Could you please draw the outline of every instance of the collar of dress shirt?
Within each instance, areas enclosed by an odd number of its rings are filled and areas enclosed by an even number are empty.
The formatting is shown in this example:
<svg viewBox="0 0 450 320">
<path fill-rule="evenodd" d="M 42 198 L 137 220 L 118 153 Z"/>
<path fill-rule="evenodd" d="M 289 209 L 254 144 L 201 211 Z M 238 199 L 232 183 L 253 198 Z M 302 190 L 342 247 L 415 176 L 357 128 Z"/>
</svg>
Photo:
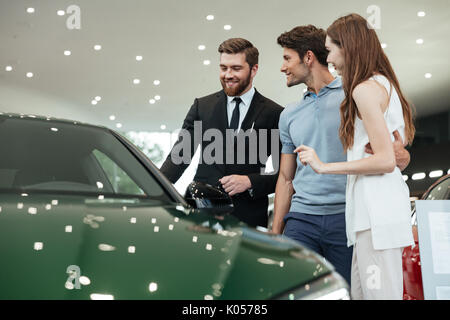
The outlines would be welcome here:
<svg viewBox="0 0 450 320">
<path fill-rule="evenodd" d="M 238 96 L 241 98 L 242 102 L 245 106 L 249 106 L 255 93 L 255 88 L 252 86 L 250 90 L 243 94 L 244 95 Z M 227 101 L 229 105 L 233 100 L 235 97 L 236 96 L 227 96 Z"/>
</svg>

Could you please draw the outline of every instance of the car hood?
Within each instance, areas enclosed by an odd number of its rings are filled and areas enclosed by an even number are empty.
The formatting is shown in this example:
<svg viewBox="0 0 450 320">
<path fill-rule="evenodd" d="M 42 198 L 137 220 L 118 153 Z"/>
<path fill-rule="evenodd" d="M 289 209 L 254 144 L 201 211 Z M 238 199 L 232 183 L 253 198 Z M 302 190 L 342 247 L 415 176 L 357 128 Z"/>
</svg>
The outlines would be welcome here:
<svg viewBox="0 0 450 320">
<path fill-rule="evenodd" d="M 304 284 L 330 272 L 332 268 L 317 256 L 292 241 L 276 236 L 269 236 L 246 226 L 230 216 L 226 217 L 216 216 L 211 212 L 188 209 L 180 206 L 135 198 L 115 198 L 67 195 L 25 194 L 0 194 L 0 288 L 0 299 L 231 299 L 260 299 L 272 297 L 298 285 Z M 73 277 L 76 271 L 81 277 Z"/>
</svg>

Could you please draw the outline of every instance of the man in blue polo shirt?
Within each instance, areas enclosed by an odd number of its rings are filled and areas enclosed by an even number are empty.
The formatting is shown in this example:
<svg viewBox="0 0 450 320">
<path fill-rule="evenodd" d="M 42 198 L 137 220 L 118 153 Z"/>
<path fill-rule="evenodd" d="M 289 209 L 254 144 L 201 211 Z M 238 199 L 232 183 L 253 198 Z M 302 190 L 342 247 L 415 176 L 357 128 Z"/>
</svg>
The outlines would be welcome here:
<svg viewBox="0 0 450 320">
<path fill-rule="evenodd" d="M 352 247 L 347 247 L 345 220 L 345 205 L 346 175 L 319 175 L 308 166 L 303 166 L 294 150 L 301 145 L 307 145 L 315 149 L 316 153 L 323 162 L 346 162 L 346 156 L 339 138 L 340 114 L 340 105 L 344 98 L 344 94 L 340 77 L 334 78 L 328 68 L 327 58 L 328 52 L 325 47 L 325 30 L 309 25 L 297 27 L 279 36 L 277 40 L 283 49 L 283 63 L 281 71 L 286 74 L 288 87 L 304 83 L 308 88 L 301 100 L 286 107 L 280 115 L 279 126 L 282 150 L 279 175 L 275 191 L 274 214 L 272 232 L 297 240 L 307 247 L 325 257 L 346 280 L 350 285 L 350 278 L 352 255 Z M 409 153 L 405 150 L 401 141 L 396 141 L 395 146 L 397 164 L 402 171 L 409 162 Z M 366 152 L 371 152 L 369 145 Z"/>
</svg>

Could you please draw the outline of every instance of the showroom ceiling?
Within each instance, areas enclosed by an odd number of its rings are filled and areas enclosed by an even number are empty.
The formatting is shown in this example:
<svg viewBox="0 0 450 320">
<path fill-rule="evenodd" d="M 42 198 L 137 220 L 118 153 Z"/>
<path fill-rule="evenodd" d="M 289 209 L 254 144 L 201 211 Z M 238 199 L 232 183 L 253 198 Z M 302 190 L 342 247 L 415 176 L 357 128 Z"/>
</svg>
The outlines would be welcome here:
<svg viewBox="0 0 450 320">
<path fill-rule="evenodd" d="M 417 0 L 371 0 L 313 1 L 291 0 L 264 1 L 252 0 L 192 0 L 188 1 L 172 0 L 57 0 L 0 0 L 0 112 L 12 112 L 47 115 L 83 121 L 115 128 L 120 123 L 120 130 L 159 131 L 173 131 L 179 127 L 195 97 L 200 97 L 221 89 L 218 77 L 218 46 L 223 40 L 233 37 L 245 37 L 260 50 L 260 66 L 254 85 L 264 95 L 284 105 L 301 97 L 304 86 L 286 88 L 284 75 L 279 71 L 282 60 L 282 50 L 275 41 L 278 36 L 298 25 L 311 24 L 326 28 L 339 16 L 354 12 L 373 18 L 374 11 L 367 12 L 368 6 L 375 5 L 380 8 L 380 28 L 377 33 L 396 72 L 407 97 L 416 105 L 419 116 L 449 110 L 450 92 L 449 40 L 450 28 L 450 0 L 421 1 Z M 73 12 L 63 14 L 72 4 L 80 8 L 80 29 L 68 29 L 66 22 L 75 22 Z M 417 16 L 420 11 L 426 12 L 424 16 Z M 214 19 L 208 20 L 207 15 L 213 15 Z M 232 26 L 226 31 L 224 25 Z"/>
</svg>

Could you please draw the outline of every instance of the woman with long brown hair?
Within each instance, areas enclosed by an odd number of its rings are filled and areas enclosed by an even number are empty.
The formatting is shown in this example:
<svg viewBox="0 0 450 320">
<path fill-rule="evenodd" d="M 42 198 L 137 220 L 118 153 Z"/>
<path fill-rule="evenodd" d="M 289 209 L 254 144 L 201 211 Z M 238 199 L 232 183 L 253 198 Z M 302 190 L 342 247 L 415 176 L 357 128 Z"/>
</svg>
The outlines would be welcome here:
<svg viewBox="0 0 450 320">
<path fill-rule="evenodd" d="M 346 229 L 349 246 L 354 245 L 352 263 L 351 290 L 353 299 L 402 299 L 403 293 L 402 260 L 402 248 L 414 244 L 410 219 L 409 191 L 396 164 L 393 148 L 393 132 L 398 131 L 405 143 L 412 144 L 415 130 L 412 118 L 412 108 L 404 96 L 392 67 L 382 48 L 376 33 L 361 15 L 351 14 L 336 20 L 327 30 L 326 46 L 329 53 L 327 61 L 332 64 L 342 77 L 345 98 L 340 107 L 341 123 L 339 131 L 340 138 L 347 153 L 347 162 L 331 163 L 322 163 L 312 148 L 302 145 L 296 149 L 303 165 L 309 164 L 314 171 L 321 174 L 347 174 L 346 205 Z M 372 146 L 373 154 L 364 153 L 367 142 Z"/>
</svg>

